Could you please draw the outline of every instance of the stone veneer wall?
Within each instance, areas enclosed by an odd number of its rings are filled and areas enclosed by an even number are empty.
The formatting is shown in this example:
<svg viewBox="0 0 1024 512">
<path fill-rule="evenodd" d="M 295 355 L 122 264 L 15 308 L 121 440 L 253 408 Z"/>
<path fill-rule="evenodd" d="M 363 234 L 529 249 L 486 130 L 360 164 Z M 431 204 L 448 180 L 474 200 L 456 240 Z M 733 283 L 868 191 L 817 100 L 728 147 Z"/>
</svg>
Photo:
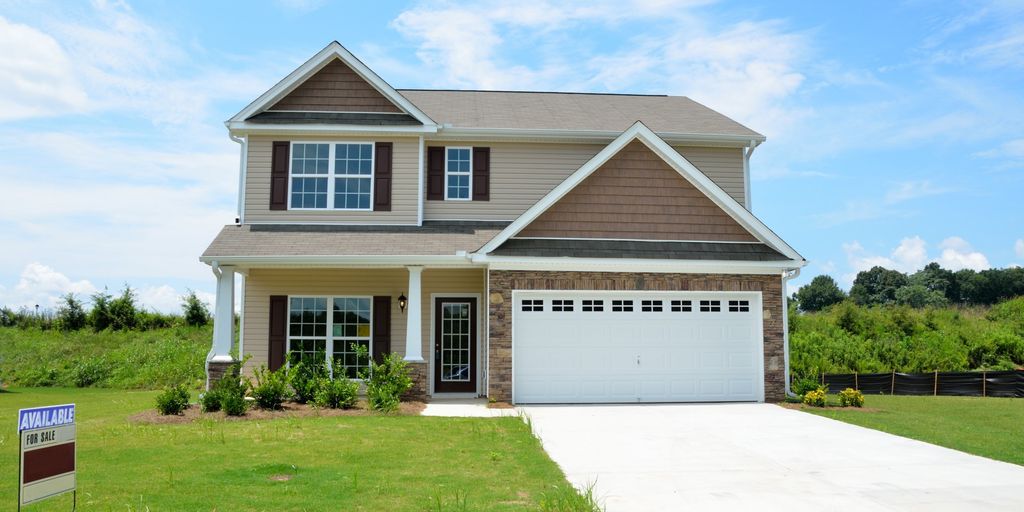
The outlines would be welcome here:
<svg viewBox="0 0 1024 512">
<path fill-rule="evenodd" d="M 428 397 L 428 392 L 429 364 L 425 362 L 421 363 L 409 363 L 408 368 L 413 384 L 412 388 L 402 396 L 402 400 L 427 401 Z"/>
<path fill-rule="evenodd" d="M 488 398 L 499 401 L 512 401 L 512 342 L 511 338 L 512 290 L 586 290 L 609 291 L 762 291 L 764 347 L 765 389 L 765 401 L 776 402 L 783 400 L 785 388 L 781 275 L 732 275 L 608 272 L 514 271 L 491 270 L 489 274 L 489 317 Z"/>
</svg>

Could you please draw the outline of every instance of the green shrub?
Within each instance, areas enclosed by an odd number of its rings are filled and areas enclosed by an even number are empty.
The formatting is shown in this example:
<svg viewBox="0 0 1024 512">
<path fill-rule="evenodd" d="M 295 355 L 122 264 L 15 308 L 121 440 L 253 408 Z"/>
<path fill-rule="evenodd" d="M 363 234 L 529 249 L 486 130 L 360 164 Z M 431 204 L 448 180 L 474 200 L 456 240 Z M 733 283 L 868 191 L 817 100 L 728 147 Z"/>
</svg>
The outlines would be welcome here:
<svg viewBox="0 0 1024 512">
<path fill-rule="evenodd" d="M 839 406 L 844 407 L 852 406 L 855 407 L 863 407 L 864 403 L 864 397 L 861 391 L 850 388 L 846 388 L 838 394 L 839 402 Z"/>
<path fill-rule="evenodd" d="M 202 412 L 206 413 L 219 411 L 222 407 L 222 401 L 224 398 L 224 394 L 219 389 L 214 388 L 199 395 L 199 402 Z"/>
<path fill-rule="evenodd" d="M 163 415 L 176 415 L 180 414 L 189 406 L 190 394 L 188 390 L 184 384 L 179 384 L 167 388 L 156 397 L 156 409 Z"/>
<path fill-rule="evenodd" d="M 350 409 L 356 405 L 358 395 L 359 383 L 340 376 L 332 380 L 325 377 L 318 380 L 317 385 L 317 390 L 313 401 L 317 407 Z"/>
<path fill-rule="evenodd" d="M 369 409 L 380 412 L 389 413 L 398 410 L 401 395 L 412 388 L 413 382 L 409 375 L 408 363 L 396 354 L 390 353 L 384 356 L 383 361 L 379 364 L 371 360 L 367 370 L 363 370 L 360 376 L 365 382 Z M 358 359 L 364 360 L 369 358 L 367 348 L 353 344 Z"/>
<path fill-rule="evenodd" d="M 229 416 L 241 416 L 245 414 L 248 406 L 247 402 L 243 396 L 231 394 L 226 394 L 221 397 L 221 409 Z"/>
<path fill-rule="evenodd" d="M 79 361 L 72 369 L 72 376 L 75 386 L 81 388 L 88 387 L 100 383 L 108 378 L 112 372 L 110 365 L 102 359 L 98 358 L 92 358 L 83 361 Z"/>
<path fill-rule="evenodd" d="M 281 408 L 281 404 L 290 397 L 290 393 L 287 370 L 284 366 L 276 371 L 269 371 L 264 364 L 254 371 L 254 381 L 250 383 L 250 389 L 257 407 L 268 410 L 276 410 Z"/>
<path fill-rule="evenodd" d="M 136 302 L 136 295 L 133 289 L 126 284 L 120 296 L 117 297 L 110 301 L 108 306 L 110 318 L 110 328 L 116 330 L 129 330 L 135 328 L 137 323 L 138 308 Z"/>
<path fill-rule="evenodd" d="M 818 389 L 806 392 L 803 397 L 803 402 L 804 404 L 816 407 L 826 407 L 826 392 L 824 388 L 818 388 Z"/>
<path fill-rule="evenodd" d="M 62 297 L 62 303 L 59 307 L 57 313 L 57 324 L 60 329 L 64 331 L 75 331 L 84 328 L 86 324 L 87 316 L 82 304 L 71 292 Z"/>
<path fill-rule="evenodd" d="M 314 356 L 298 362 L 292 365 L 289 373 L 291 377 L 291 384 L 294 391 L 294 398 L 297 403 L 304 403 L 314 401 L 316 395 L 321 386 L 321 380 L 327 377 L 327 371 L 323 353 L 319 353 Z"/>
<path fill-rule="evenodd" d="M 194 290 L 189 289 L 186 295 L 182 297 L 182 304 L 183 314 L 186 325 L 193 326 L 206 326 L 210 321 L 211 316 L 207 306 L 196 294 Z"/>
<path fill-rule="evenodd" d="M 809 391 L 815 390 L 819 388 L 820 384 L 816 379 L 810 378 L 801 378 L 794 381 L 791 385 L 791 390 L 793 393 L 802 397 Z"/>
</svg>

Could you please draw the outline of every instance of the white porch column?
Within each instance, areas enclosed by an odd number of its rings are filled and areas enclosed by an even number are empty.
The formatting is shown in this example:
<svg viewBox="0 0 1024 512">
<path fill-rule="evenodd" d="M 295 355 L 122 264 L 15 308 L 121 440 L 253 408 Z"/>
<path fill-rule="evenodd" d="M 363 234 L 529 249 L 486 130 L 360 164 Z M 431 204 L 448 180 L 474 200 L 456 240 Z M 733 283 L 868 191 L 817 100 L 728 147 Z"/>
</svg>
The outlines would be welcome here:
<svg viewBox="0 0 1024 512">
<path fill-rule="evenodd" d="M 207 358 L 208 362 L 221 363 L 227 363 L 234 362 L 230 353 L 234 339 L 234 323 L 233 319 L 234 303 L 234 266 L 220 266 L 214 263 L 213 271 L 217 279 L 217 286 L 214 316 L 213 341 L 212 348 Z"/>
<path fill-rule="evenodd" d="M 407 297 L 407 324 L 406 335 L 405 360 L 412 362 L 423 362 L 422 349 L 421 275 L 423 270 L 423 266 L 408 266 L 409 277 Z"/>
</svg>

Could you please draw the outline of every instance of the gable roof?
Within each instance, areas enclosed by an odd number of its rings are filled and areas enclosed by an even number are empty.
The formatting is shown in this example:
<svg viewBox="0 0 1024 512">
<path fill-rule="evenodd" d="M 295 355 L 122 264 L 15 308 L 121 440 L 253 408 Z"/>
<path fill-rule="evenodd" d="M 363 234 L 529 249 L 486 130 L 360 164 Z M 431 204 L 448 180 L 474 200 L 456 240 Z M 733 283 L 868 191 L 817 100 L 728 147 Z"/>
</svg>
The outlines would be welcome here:
<svg viewBox="0 0 1024 512">
<path fill-rule="evenodd" d="M 304 82 L 336 59 L 339 59 L 379 92 L 403 111 L 424 125 L 433 126 L 435 122 L 415 105 L 392 87 L 339 43 L 333 41 L 237 114 L 227 121 L 227 124 L 241 122 L 268 109 L 298 87 Z"/>
<path fill-rule="evenodd" d="M 463 129 L 478 131 L 487 129 L 526 130 L 590 131 L 618 134 L 629 128 L 636 120 L 640 120 L 652 130 L 660 134 L 730 137 L 740 140 L 764 140 L 765 137 L 728 117 L 686 97 L 678 96 L 580 93 L 401 89 L 400 93 L 410 100 L 440 124 L 444 125 L 445 131 Z"/>
<path fill-rule="evenodd" d="M 642 122 L 636 121 L 631 127 L 623 132 L 614 140 L 571 175 L 504 229 L 477 252 L 481 254 L 491 253 L 522 230 L 603 165 L 633 140 L 639 140 L 666 162 L 684 178 L 701 191 L 755 237 L 793 261 L 804 262 L 803 257 L 759 220 L 664 141 Z"/>
</svg>

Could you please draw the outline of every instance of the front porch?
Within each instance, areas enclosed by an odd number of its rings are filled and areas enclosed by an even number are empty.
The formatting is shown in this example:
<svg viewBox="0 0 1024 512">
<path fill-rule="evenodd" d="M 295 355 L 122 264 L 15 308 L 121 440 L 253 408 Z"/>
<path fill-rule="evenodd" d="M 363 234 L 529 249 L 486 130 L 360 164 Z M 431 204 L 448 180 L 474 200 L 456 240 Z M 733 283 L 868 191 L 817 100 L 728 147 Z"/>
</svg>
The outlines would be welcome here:
<svg viewBox="0 0 1024 512">
<path fill-rule="evenodd" d="M 287 363 L 287 354 L 324 353 L 334 373 L 354 377 L 359 367 L 351 345 L 364 345 L 375 358 L 392 351 L 409 362 L 414 384 L 408 398 L 425 401 L 434 396 L 473 397 L 486 395 L 486 268 L 472 266 L 438 267 L 414 265 L 383 268 L 289 268 L 231 267 L 214 265 L 218 280 L 213 347 L 208 357 L 208 376 L 212 381 L 232 362 L 234 273 L 241 274 L 239 357 L 248 357 L 243 373 L 266 364 L 271 370 Z"/>
</svg>

